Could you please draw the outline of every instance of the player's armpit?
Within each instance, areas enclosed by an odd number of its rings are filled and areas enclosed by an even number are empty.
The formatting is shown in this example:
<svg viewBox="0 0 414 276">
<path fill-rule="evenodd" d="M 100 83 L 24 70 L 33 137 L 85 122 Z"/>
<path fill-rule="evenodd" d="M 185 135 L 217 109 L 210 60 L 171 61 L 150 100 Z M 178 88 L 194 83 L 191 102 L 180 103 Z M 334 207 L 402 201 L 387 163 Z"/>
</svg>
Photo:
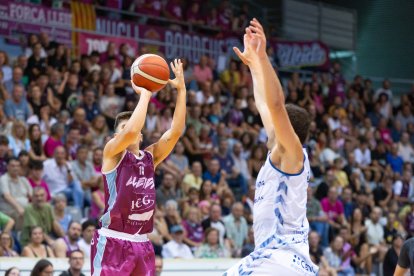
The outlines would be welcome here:
<svg viewBox="0 0 414 276">
<path fill-rule="evenodd" d="M 397 263 L 396 269 L 394 273 L 394 276 L 402 276 L 406 275 L 406 274 L 408 270 L 409 269 L 407 269 L 400 267 Z"/>
</svg>

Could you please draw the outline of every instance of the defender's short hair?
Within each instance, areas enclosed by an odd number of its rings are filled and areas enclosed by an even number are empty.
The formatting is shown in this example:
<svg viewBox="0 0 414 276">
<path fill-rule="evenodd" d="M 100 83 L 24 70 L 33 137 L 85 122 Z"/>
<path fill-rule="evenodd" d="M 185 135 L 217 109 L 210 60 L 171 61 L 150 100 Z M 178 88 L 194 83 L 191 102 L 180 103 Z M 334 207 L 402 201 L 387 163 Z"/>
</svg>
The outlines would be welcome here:
<svg viewBox="0 0 414 276">
<path fill-rule="evenodd" d="M 309 128 L 311 122 L 309 113 L 305 110 L 305 109 L 293 104 L 286 104 L 285 106 L 291 123 L 294 130 L 296 134 L 300 140 L 301 144 L 305 144 L 306 141 L 308 137 Z"/>
<path fill-rule="evenodd" d="M 115 119 L 114 130 L 116 130 L 121 121 L 128 120 L 130 119 L 133 113 L 133 111 L 125 111 L 127 112 L 122 112 L 117 115 Z"/>
</svg>

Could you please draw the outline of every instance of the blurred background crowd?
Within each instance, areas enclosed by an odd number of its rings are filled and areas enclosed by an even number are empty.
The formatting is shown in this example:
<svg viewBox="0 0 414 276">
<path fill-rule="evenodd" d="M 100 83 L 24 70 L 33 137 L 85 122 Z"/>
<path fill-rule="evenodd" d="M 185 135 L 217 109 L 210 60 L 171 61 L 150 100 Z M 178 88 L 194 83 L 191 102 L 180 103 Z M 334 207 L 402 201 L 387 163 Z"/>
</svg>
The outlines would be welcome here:
<svg viewBox="0 0 414 276">
<path fill-rule="evenodd" d="M 90 255 L 90 242 L 104 208 L 104 194 L 101 170 L 103 147 L 113 133 L 114 118 L 119 112 L 134 109 L 139 99 L 130 86 L 130 67 L 135 58 L 128 55 L 125 47 L 116 48 L 114 44 L 108 44 L 107 51 L 73 58 L 66 46 L 50 40 L 46 33 L 30 35 L 20 55 L 13 59 L 0 50 L 0 257 L 66 257 L 80 249 L 88 259 Z M 405 239 L 414 235 L 414 87 L 398 98 L 393 94 L 392 83 L 385 79 L 380 87 L 374 87 L 369 79 L 358 75 L 348 82 L 342 75 L 340 63 L 333 62 L 329 71 L 315 71 L 310 78 L 294 73 L 281 77 L 287 103 L 294 103 L 308 110 L 312 122 L 307 145 L 312 172 L 308 193 L 307 214 L 311 229 L 309 242 L 312 259 L 321 267 L 321 275 L 392 275 L 402 243 Z M 189 64 L 184 58 L 185 78 L 188 92 L 186 129 L 171 155 L 156 170 L 157 209 L 154 220 L 154 230 L 149 236 L 157 255 L 163 258 L 213 258 L 244 257 L 254 250 L 252 211 L 257 175 L 267 156 L 266 135 L 253 98 L 253 83 L 248 68 L 238 60 L 230 60 L 225 70 L 218 72 L 213 58 L 204 55 L 197 64 Z M 153 96 L 147 113 L 142 149 L 155 142 L 170 127 L 175 106 L 176 92 L 168 86 Z M 200 2 L 196 1 L 185 11 L 175 7 L 177 1 L 172 1 L 169 9 L 161 11 L 155 1 L 133 1 L 130 9 L 142 9 L 176 19 L 201 20 L 194 15 Z M 203 22 L 214 20 L 221 27 L 235 26 L 239 28 L 247 23 L 245 13 L 233 18 L 221 10 L 215 18 L 206 17 Z M 140 54 L 149 53 L 145 45 L 140 47 Z"/>
</svg>

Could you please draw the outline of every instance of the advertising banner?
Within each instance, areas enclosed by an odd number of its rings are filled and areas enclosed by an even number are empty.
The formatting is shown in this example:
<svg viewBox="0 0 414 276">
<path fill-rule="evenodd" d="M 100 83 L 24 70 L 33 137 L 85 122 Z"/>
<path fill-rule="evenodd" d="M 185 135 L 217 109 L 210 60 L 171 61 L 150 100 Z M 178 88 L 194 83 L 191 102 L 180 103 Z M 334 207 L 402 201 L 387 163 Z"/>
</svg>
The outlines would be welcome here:
<svg viewBox="0 0 414 276">
<path fill-rule="evenodd" d="M 71 14 L 69 11 L 60 9 L 52 9 L 41 6 L 22 3 L 17 3 L 13 1 L 0 1 L 0 35 L 6 35 L 11 43 L 19 43 L 19 36 L 33 33 L 37 34 L 41 32 L 45 32 L 49 35 L 50 39 L 71 46 Z"/>
<path fill-rule="evenodd" d="M 92 34 L 86 33 L 79 33 L 78 39 L 79 43 L 79 50 L 80 54 L 89 54 L 93 51 L 97 51 L 101 54 L 107 50 L 107 46 L 110 42 L 114 43 L 117 50 L 123 44 L 127 44 L 129 48 L 129 55 L 134 56 L 138 53 L 137 48 L 138 44 L 137 41 L 132 39 L 119 37 L 99 35 Z"/>
<path fill-rule="evenodd" d="M 272 45 L 280 68 L 288 68 L 311 67 L 318 67 L 322 69 L 329 69 L 329 48 L 324 44 L 318 41 L 296 42 L 297 41 L 290 42 L 280 41 L 276 41 L 272 43 Z"/>
</svg>

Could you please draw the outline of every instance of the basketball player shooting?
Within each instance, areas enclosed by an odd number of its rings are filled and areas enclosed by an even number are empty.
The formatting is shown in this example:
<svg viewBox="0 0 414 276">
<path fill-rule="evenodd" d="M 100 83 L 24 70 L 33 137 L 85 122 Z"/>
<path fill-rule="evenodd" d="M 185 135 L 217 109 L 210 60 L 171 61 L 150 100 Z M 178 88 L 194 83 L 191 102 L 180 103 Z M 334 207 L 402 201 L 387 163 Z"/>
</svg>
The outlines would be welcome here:
<svg viewBox="0 0 414 276">
<path fill-rule="evenodd" d="M 134 112 L 124 112 L 117 115 L 115 123 L 115 135 L 105 146 L 103 156 L 103 165 L 102 169 L 105 187 L 105 208 L 104 213 L 100 220 L 101 228 L 95 232 L 92 242 L 91 257 L 91 263 L 92 275 L 114 276 L 135 275 L 145 276 L 155 275 L 155 259 L 153 247 L 146 234 L 152 232 L 155 203 L 154 170 L 170 153 L 184 130 L 186 110 L 186 91 L 182 64 L 180 60 L 175 60 L 171 65 L 176 78 L 168 82 L 177 89 L 178 95 L 171 128 L 163 134 L 159 141 L 143 150 L 139 150 L 142 139 L 141 133 L 146 117 L 147 109 L 152 93 L 144 88 L 138 87 L 131 81 L 134 91 L 141 96 Z"/>
<path fill-rule="evenodd" d="M 302 146 L 307 138 L 310 121 L 306 110 L 294 105 L 286 105 L 282 87 L 266 53 L 266 38 L 262 26 L 257 20 L 253 18 L 244 36 L 244 52 L 234 47 L 234 50 L 239 57 L 250 69 L 253 79 L 255 101 L 265 128 L 268 138 L 268 146 L 269 154 L 257 177 L 253 212 L 255 248 L 253 252 L 227 271 L 224 275 L 316 275 L 318 267 L 312 263 L 309 256 L 308 235 L 309 224 L 306 217 L 307 190 L 310 171 L 309 162 L 306 151 Z"/>
</svg>

